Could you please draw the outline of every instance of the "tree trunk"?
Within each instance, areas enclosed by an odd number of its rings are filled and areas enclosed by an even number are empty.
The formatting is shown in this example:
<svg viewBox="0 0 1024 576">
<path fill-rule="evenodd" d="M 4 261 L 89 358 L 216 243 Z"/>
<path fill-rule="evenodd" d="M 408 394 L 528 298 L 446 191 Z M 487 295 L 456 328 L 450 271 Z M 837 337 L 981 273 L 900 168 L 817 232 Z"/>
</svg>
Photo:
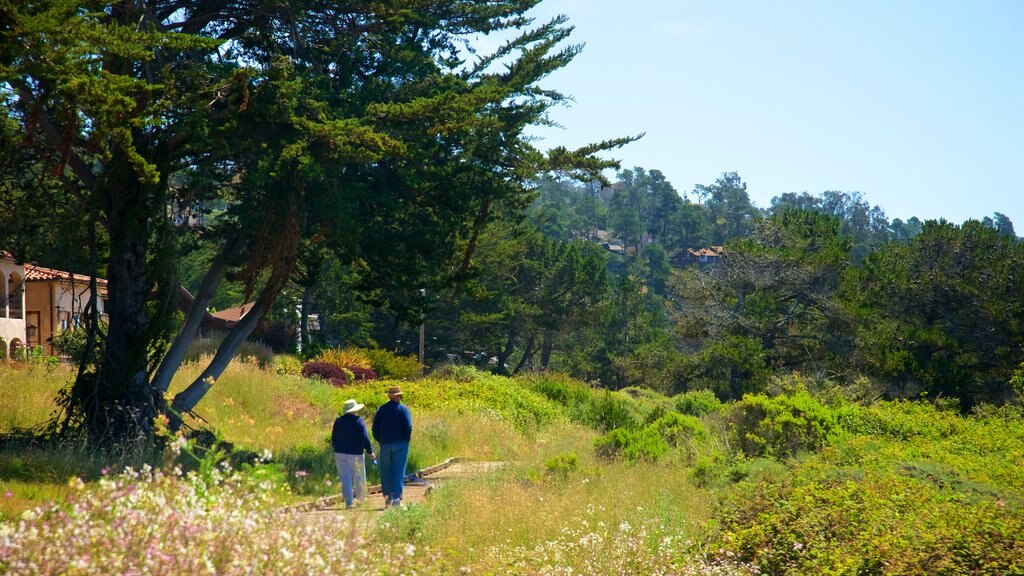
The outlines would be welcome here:
<svg viewBox="0 0 1024 576">
<path fill-rule="evenodd" d="M 210 268 L 203 277 L 191 307 L 186 316 L 185 321 L 153 377 L 151 384 L 152 388 L 162 394 L 168 390 L 172 378 L 178 369 L 205 316 L 208 307 L 214 296 L 217 287 L 226 274 L 229 261 L 241 244 L 239 236 L 234 236 L 227 241 L 213 261 Z"/>
<path fill-rule="evenodd" d="M 303 290 L 301 299 L 300 322 L 300 352 L 308 350 L 310 343 L 308 323 L 309 310 L 311 305 L 313 287 L 307 285 Z"/>
<path fill-rule="evenodd" d="M 513 372 L 513 375 L 519 374 L 524 367 L 534 354 L 535 350 L 536 334 L 531 333 L 522 357 Z"/>
<path fill-rule="evenodd" d="M 238 349 L 253 331 L 279 294 L 293 270 L 295 263 L 294 258 L 287 258 L 281 263 L 271 273 L 267 282 L 249 310 L 235 326 L 221 344 L 209 365 L 188 388 L 176 395 L 173 400 L 169 416 L 172 430 L 177 430 L 183 423 L 182 416 L 194 409 L 220 376 L 234 357 Z"/>
<path fill-rule="evenodd" d="M 147 280 L 148 233 L 145 229 L 145 188 L 130 171 L 116 171 L 111 176 L 123 177 L 128 184 L 108 190 L 108 230 L 110 241 L 110 255 L 107 271 L 109 301 L 107 341 L 104 354 L 95 373 L 85 372 L 74 383 L 72 397 L 84 416 L 86 429 L 91 442 L 96 443 L 137 441 L 149 430 L 151 421 L 157 412 L 157 402 L 162 402 L 162 396 L 155 397 L 148 385 L 147 371 L 150 319 L 146 305 L 149 292 Z"/>
<path fill-rule="evenodd" d="M 553 347 L 553 334 L 549 329 L 544 332 L 541 351 L 541 368 L 545 370 L 548 368 Z"/>
<path fill-rule="evenodd" d="M 262 317 L 264 312 L 269 306 L 263 304 L 261 298 L 255 301 L 250 309 L 228 334 L 218 349 L 214 357 L 208 366 L 191 385 L 174 397 L 169 416 L 172 430 L 176 430 L 181 427 L 183 414 L 190 412 L 194 409 L 220 376 L 234 357 L 238 349 L 253 331 Z"/>
</svg>

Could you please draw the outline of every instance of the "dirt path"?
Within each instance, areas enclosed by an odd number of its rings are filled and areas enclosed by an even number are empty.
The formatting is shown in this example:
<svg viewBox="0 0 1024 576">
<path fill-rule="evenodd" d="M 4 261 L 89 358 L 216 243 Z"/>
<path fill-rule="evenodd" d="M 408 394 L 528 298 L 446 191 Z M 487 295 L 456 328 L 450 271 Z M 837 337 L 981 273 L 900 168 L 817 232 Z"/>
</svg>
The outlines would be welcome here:
<svg viewBox="0 0 1024 576">
<path fill-rule="evenodd" d="M 419 471 L 413 475 L 407 476 L 403 492 L 403 504 L 420 504 L 424 502 L 435 485 L 443 482 L 478 477 L 502 466 L 503 462 L 492 462 L 466 461 L 456 457 Z M 380 485 L 368 486 L 368 497 L 364 503 L 350 510 L 345 508 L 344 500 L 339 494 L 285 508 L 304 512 L 307 519 L 312 522 L 323 522 L 336 521 L 341 514 L 355 516 L 356 524 L 365 527 L 370 526 L 385 509 Z"/>
</svg>

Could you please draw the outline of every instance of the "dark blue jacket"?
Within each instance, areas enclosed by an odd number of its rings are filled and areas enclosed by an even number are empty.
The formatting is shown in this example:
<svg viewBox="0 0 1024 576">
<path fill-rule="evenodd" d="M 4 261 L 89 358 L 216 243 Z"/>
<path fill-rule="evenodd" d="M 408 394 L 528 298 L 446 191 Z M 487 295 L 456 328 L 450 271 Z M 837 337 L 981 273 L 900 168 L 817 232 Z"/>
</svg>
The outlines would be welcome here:
<svg viewBox="0 0 1024 576">
<path fill-rule="evenodd" d="M 367 428 L 363 419 L 356 414 L 346 414 L 338 417 L 334 422 L 332 433 L 332 446 L 334 452 L 345 454 L 362 454 L 366 452 L 374 452 L 368 435 Z"/>
<path fill-rule="evenodd" d="M 412 420 L 411 413 L 406 406 L 396 401 L 389 401 L 377 410 L 372 426 L 373 437 L 380 444 L 387 444 L 405 442 L 410 442 L 412 429 Z"/>
</svg>

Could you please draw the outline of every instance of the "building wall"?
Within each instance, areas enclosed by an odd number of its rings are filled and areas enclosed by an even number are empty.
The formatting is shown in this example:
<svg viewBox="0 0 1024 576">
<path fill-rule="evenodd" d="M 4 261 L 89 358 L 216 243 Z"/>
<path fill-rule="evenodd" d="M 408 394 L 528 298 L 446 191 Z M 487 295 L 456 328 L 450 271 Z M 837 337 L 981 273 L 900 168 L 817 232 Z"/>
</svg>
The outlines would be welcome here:
<svg viewBox="0 0 1024 576">
<path fill-rule="evenodd" d="M 90 298 L 89 287 L 87 283 L 64 280 L 34 280 L 27 283 L 26 296 L 26 317 L 33 325 L 38 319 L 38 335 L 30 344 L 42 344 L 49 355 L 56 354 L 49 339 L 65 329 L 72 328 L 83 321 L 82 314 Z M 103 301 L 101 297 L 97 303 L 99 313 L 104 314 Z"/>
<path fill-rule="evenodd" d="M 12 349 L 24 345 L 26 324 L 24 318 L 24 290 L 19 290 L 23 285 L 24 273 L 24 267 L 15 263 L 9 259 L 3 257 L 0 261 L 0 275 L 2 275 L 0 298 L 0 337 L 4 338 L 0 350 L 4 357 L 9 357 Z M 16 292 L 13 306 L 10 297 L 12 291 Z"/>
</svg>

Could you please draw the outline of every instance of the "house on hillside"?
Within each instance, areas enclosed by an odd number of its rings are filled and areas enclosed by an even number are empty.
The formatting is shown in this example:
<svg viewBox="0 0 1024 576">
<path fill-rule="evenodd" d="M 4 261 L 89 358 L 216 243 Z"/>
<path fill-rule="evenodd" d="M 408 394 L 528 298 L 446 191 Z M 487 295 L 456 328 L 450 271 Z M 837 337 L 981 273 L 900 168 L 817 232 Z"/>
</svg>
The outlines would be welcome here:
<svg viewBox="0 0 1024 576">
<path fill-rule="evenodd" d="M 723 252 L 723 246 L 713 246 L 706 248 L 680 250 L 672 259 L 672 264 L 677 267 L 684 267 L 692 265 L 705 266 L 716 264 L 720 262 Z"/>
<path fill-rule="evenodd" d="M 8 253 L 0 253 L 0 269 L 3 275 L 4 288 L 7 298 L 3 300 L 0 312 L 0 352 L 7 357 L 26 347 L 42 346 L 46 353 L 53 355 L 52 337 L 64 330 L 73 329 L 84 324 L 86 308 L 90 298 L 91 277 L 31 264 L 18 264 Z M 97 294 L 96 312 L 104 317 L 107 295 L 107 281 L 96 277 Z"/>
</svg>

